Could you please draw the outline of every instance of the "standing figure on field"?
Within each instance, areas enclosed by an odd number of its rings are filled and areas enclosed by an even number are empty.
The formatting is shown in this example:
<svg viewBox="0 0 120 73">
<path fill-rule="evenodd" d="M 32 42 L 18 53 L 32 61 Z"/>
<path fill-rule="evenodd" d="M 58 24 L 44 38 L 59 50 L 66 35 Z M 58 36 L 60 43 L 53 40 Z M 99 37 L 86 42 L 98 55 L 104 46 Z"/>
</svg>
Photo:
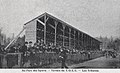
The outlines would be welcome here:
<svg viewBox="0 0 120 73">
<path fill-rule="evenodd" d="M 60 54 L 59 58 L 61 59 L 62 63 L 61 64 L 61 68 L 68 68 L 66 65 L 67 55 L 67 51 L 65 47 L 63 47 Z"/>
</svg>

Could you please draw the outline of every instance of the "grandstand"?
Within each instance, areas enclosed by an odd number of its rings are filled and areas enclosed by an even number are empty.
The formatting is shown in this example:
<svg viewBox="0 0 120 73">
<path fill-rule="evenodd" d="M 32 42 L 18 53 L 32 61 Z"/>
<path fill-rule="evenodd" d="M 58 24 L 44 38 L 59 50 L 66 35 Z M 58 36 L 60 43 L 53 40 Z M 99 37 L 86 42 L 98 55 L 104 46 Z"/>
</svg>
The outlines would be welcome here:
<svg viewBox="0 0 120 73">
<path fill-rule="evenodd" d="M 56 46 L 64 46 L 69 49 L 85 50 L 100 50 L 100 44 L 101 42 L 87 34 L 83 32 L 78 29 L 77 29 L 69 24 L 68 24 L 65 22 L 47 13 L 43 13 L 43 14 L 39 16 L 24 24 L 26 26 L 25 33 L 25 41 L 29 42 L 32 41 L 34 43 L 39 41 L 42 40 L 43 40 L 45 45 L 46 44 L 52 43 Z"/>
</svg>

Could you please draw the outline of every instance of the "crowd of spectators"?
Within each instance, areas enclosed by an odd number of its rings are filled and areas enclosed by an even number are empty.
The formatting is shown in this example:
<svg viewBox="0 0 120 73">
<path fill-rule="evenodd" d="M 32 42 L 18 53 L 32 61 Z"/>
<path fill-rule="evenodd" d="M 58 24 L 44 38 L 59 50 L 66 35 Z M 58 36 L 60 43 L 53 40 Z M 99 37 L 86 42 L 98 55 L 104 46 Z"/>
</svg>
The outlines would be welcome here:
<svg viewBox="0 0 120 73">
<path fill-rule="evenodd" d="M 17 44 L 19 45 L 14 45 L 10 46 L 7 50 L 4 50 L 5 47 L 0 45 L 0 52 L 2 53 L 6 52 L 4 53 L 22 53 L 22 63 L 24 66 L 26 62 L 30 61 L 32 65 L 34 63 L 36 62 L 33 62 L 37 60 L 35 59 L 37 59 L 35 55 L 38 53 L 53 53 L 60 54 L 66 52 L 63 56 L 64 57 L 63 62 L 62 61 L 63 66 L 67 67 L 66 66 L 64 61 L 66 58 L 65 54 L 66 56 L 66 54 L 70 53 L 68 54 L 82 54 L 89 55 L 93 52 L 85 51 L 83 49 L 83 51 L 75 49 L 71 49 L 64 47 L 60 45 L 59 46 L 55 46 L 54 43 L 44 44 L 44 42 L 43 41 L 39 41 L 36 43 L 34 43 L 30 41 L 31 42 L 25 42 L 24 45 Z M 64 49 L 66 51 L 63 52 Z"/>
</svg>

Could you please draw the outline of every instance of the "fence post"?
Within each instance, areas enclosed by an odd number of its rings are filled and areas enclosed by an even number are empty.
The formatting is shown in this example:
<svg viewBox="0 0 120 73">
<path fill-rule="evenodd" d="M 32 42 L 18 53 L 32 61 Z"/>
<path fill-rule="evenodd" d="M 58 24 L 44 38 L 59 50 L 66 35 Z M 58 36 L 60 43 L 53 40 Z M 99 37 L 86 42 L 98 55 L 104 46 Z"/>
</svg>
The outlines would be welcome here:
<svg viewBox="0 0 120 73">
<path fill-rule="evenodd" d="M 2 68 L 7 68 L 7 64 L 6 55 L 3 55 L 2 64 Z"/>
<path fill-rule="evenodd" d="M 18 53 L 18 67 L 21 67 L 21 53 Z"/>
</svg>

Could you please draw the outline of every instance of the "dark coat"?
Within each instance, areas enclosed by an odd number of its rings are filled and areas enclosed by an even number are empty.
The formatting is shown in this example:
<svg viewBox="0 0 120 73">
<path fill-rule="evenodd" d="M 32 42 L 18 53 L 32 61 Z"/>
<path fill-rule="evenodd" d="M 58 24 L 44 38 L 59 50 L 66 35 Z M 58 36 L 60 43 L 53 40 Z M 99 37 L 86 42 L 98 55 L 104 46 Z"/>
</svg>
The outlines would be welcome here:
<svg viewBox="0 0 120 73">
<path fill-rule="evenodd" d="M 67 50 L 63 50 L 62 52 L 61 50 L 60 56 L 64 58 L 62 59 L 65 60 L 67 59 L 67 55 L 68 51 Z"/>
<path fill-rule="evenodd" d="M 25 45 L 23 45 L 20 49 L 19 51 L 23 53 L 27 52 L 27 46 Z"/>
</svg>

